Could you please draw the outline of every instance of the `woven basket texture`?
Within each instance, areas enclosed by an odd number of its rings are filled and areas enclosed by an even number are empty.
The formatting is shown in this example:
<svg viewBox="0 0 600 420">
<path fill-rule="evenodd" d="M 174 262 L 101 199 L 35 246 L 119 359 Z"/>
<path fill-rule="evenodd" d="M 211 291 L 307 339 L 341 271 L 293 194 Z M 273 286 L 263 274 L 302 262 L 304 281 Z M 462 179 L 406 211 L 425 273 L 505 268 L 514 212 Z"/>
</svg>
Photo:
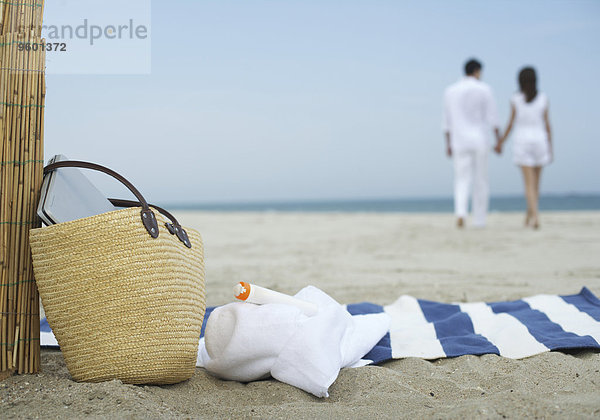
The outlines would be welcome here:
<svg viewBox="0 0 600 420">
<path fill-rule="evenodd" d="M 188 248 L 166 229 L 164 216 L 156 214 L 160 232 L 158 238 L 152 239 L 141 222 L 140 208 L 128 208 L 30 231 L 30 237 L 35 276 L 48 321 L 59 343 L 68 369 L 76 381 L 97 382 L 115 379 L 134 384 L 167 384 L 181 382 L 194 374 L 199 339 L 205 308 L 203 245 L 200 233 L 186 228 L 193 248 Z"/>
</svg>

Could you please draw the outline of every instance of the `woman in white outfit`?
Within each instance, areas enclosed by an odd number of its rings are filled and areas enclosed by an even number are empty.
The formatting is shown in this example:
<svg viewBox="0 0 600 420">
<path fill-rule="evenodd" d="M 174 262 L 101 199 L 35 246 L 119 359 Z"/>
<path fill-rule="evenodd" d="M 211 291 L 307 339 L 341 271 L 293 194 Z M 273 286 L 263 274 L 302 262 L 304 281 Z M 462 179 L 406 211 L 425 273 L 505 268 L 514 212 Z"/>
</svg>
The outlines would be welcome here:
<svg viewBox="0 0 600 420">
<path fill-rule="evenodd" d="M 535 229 L 539 228 L 538 208 L 540 179 L 542 167 L 552 162 L 553 156 L 551 133 L 548 111 L 548 99 L 545 94 L 537 91 L 537 80 L 535 70 L 531 67 L 525 67 L 520 72 L 518 78 L 520 89 L 518 93 L 514 94 L 511 100 L 511 115 L 503 137 L 499 140 L 495 148 L 496 152 L 501 153 L 503 144 L 512 131 L 514 140 L 513 151 L 514 161 L 522 170 L 525 187 L 525 193 L 527 201 L 527 212 L 525 226 L 531 226 Z"/>
</svg>

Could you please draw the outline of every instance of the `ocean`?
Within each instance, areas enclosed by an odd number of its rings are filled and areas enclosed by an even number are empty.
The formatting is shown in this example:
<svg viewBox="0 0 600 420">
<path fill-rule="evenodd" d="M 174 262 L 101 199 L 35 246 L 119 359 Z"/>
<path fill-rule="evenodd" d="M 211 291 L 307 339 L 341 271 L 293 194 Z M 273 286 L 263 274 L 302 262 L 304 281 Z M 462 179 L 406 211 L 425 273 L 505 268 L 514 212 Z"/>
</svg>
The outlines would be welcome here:
<svg viewBox="0 0 600 420">
<path fill-rule="evenodd" d="M 166 206 L 170 209 L 235 212 L 258 211 L 299 212 L 348 212 L 415 213 L 420 212 L 443 213 L 453 213 L 453 198 L 447 198 L 416 198 L 394 199 L 327 200 L 276 202 L 226 203 L 171 204 Z M 544 195 L 540 197 L 540 211 L 600 211 L 600 194 L 594 194 L 586 195 L 574 194 L 572 195 Z M 526 211 L 526 202 L 524 196 L 500 196 L 490 198 L 490 212 L 513 212 Z"/>
</svg>

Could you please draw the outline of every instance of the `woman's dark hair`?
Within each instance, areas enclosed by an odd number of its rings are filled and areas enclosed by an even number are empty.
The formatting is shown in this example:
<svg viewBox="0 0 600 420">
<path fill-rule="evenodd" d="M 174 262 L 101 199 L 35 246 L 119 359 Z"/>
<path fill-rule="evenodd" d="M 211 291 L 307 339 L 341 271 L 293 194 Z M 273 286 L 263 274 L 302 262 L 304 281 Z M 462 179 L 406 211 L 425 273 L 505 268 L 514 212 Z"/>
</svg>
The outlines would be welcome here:
<svg viewBox="0 0 600 420">
<path fill-rule="evenodd" d="M 519 74 L 518 79 L 520 90 L 525 96 L 527 102 L 532 102 L 537 95 L 537 79 L 535 69 L 532 67 L 526 67 L 521 70 Z"/>
</svg>

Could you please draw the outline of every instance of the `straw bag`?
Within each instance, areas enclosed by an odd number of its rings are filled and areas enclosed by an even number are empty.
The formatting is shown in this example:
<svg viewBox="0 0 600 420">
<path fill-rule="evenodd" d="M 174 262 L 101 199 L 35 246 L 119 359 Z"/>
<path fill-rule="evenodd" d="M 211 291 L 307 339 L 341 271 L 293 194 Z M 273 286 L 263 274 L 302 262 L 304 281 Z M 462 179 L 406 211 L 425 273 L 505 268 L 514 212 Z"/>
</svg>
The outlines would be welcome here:
<svg viewBox="0 0 600 420">
<path fill-rule="evenodd" d="M 155 214 L 138 190 L 120 175 L 102 166 L 80 161 L 63 161 L 46 166 L 45 173 L 61 167 L 80 167 L 104 172 L 119 180 L 135 195 L 138 201 L 111 200 L 116 206 L 128 208 L 29 231 L 35 277 L 49 323 L 61 348 L 68 369 L 74 380 L 94 382 L 119 379 L 126 383 L 170 384 L 189 379 L 194 373 L 199 339 L 205 308 L 203 247 L 201 236 L 192 229 L 183 229 L 172 215 L 160 208 L 153 206 L 160 214 Z"/>
</svg>

